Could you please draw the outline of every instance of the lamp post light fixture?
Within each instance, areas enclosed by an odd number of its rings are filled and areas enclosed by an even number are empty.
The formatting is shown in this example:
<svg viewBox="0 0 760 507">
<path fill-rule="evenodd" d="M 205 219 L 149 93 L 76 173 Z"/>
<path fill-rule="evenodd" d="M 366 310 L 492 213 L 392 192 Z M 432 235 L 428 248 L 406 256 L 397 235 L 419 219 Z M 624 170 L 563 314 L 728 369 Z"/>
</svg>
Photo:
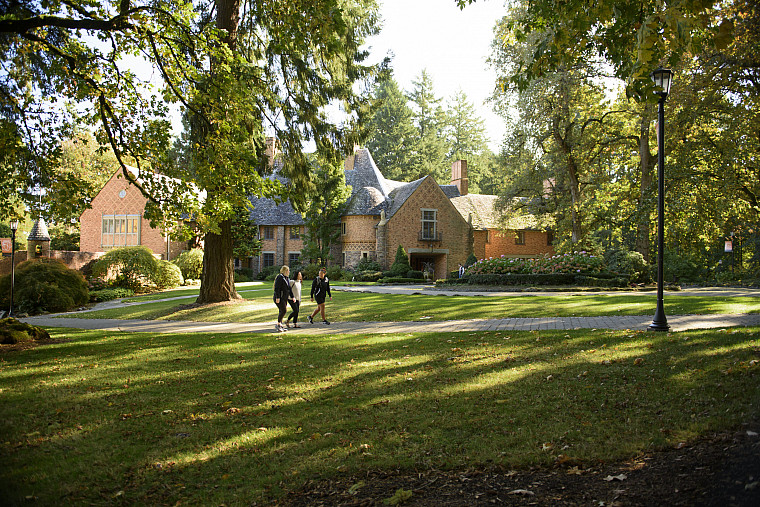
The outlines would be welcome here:
<svg viewBox="0 0 760 507">
<path fill-rule="evenodd" d="M 658 264 L 657 273 L 657 305 L 652 324 L 647 328 L 651 331 L 669 331 L 670 327 L 667 322 L 664 310 L 663 297 L 664 267 L 664 194 L 665 190 L 664 181 L 664 104 L 669 93 L 672 81 L 673 73 L 670 69 L 657 68 L 651 76 L 657 89 L 655 93 L 660 96 L 658 103 L 658 197 L 657 205 L 658 215 L 657 260 Z"/>
<path fill-rule="evenodd" d="M 11 234 L 11 270 L 10 299 L 9 306 L 8 317 L 12 317 L 13 307 L 13 297 L 15 277 L 15 238 L 17 230 L 18 230 L 19 222 L 18 220 L 13 220 L 10 222 Z"/>
</svg>

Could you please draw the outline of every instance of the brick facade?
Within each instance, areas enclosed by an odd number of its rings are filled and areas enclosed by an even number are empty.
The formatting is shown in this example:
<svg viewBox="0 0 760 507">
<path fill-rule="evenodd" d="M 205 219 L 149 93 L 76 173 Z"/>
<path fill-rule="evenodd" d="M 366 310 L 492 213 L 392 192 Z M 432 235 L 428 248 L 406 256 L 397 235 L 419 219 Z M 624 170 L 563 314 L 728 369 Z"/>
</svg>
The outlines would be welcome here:
<svg viewBox="0 0 760 507">
<path fill-rule="evenodd" d="M 162 230 L 152 228 L 148 220 L 143 217 L 143 213 L 147 200 L 136 187 L 127 181 L 119 170 L 110 179 L 93 200 L 91 208 L 84 211 L 80 218 L 81 229 L 80 234 L 80 252 L 104 252 L 118 246 L 142 245 L 147 247 L 155 254 L 160 255 L 162 259 L 173 259 L 183 251 L 188 249 L 186 242 L 168 241 Z M 103 216 L 134 216 L 137 221 L 137 231 L 128 235 L 125 233 L 114 241 L 108 241 L 110 235 L 106 234 L 106 244 L 104 244 L 103 223 Z"/>
<path fill-rule="evenodd" d="M 457 210 L 432 177 L 427 177 L 388 221 L 387 228 L 387 245 L 386 256 L 388 266 L 383 267 L 387 269 L 394 260 L 397 248 L 400 244 L 409 256 L 412 269 L 422 270 L 427 262 L 434 266 L 435 278 L 446 278 L 449 271 L 456 269 L 459 263 L 464 263 L 470 251 L 469 239 L 469 225 Z M 440 239 L 430 240 L 421 239 L 423 210 L 435 211 L 436 235 L 440 235 Z"/>
<path fill-rule="evenodd" d="M 507 257 L 515 257 L 532 258 L 546 254 L 554 255 L 554 248 L 549 242 L 548 233 L 535 230 L 526 230 L 518 231 L 523 234 L 524 244 L 516 244 L 517 231 L 508 231 L 504 232 L 496 230 L 489 230 L 487 236 L 487 240 L 483 246 L 483 256 L 479 258 L 499 257 L 503 255 Z M 481 238 L 486 239 L 485 233 Z"/>
</svg>

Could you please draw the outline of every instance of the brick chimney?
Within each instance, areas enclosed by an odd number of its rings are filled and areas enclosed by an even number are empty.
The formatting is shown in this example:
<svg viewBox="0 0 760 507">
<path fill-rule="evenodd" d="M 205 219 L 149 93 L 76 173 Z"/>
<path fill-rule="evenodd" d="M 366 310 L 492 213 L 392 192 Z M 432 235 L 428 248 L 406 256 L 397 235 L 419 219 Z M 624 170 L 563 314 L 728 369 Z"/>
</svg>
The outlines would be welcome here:
<svg viewBox="0 0 760 507">
<path fill-rule="evenodd" d="M 452 171 L 451 184 L 456 185 L 459 190 L 460 194 L 464 196 L 468 194 L 468 185 L 467 164 L 466 160 L 457 160 L 452 165 Z"/>
</svg>

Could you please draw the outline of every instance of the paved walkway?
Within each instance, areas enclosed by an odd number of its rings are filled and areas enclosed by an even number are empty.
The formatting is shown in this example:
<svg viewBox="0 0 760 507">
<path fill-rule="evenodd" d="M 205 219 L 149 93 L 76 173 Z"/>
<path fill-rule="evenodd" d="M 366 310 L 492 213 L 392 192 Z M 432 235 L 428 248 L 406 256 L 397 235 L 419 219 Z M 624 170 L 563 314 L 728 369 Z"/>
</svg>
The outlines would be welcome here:
<svg viewBox="0 0 760 507">
<path fill-rule="evenodd" d="M 328 326 L 321 323 L 309 324 L 304 322 L 301 329 L 290 329 L 289 334 L 344 334 L 422 332 L 466 332 L 528 330 L 615 329 L 646 330 L 652 322 L 652 315 L 642 316 L 557 317 L 485 319 L 442 321 L 425 320 L 400 322 L 334 322 Z M 65 319 L 52 315 L 30 317 L 20 320 L 45 327 L 64 327 L 113 331 L 167 333 L 274 333 L 274 323 L 237 323 L 154 320 L 87 319 L 74 317 L 77 313 L 67 313 Z M 421 294 L 447 296 L 476 296 L 493 297 L 502 296 L 561 295 L 578 294 L 578 292 L 492 291 L 441 290 L 431 286 L 415 285 L 411 286 L 336 286 L 334 290 L 399 294 Z M 691 329 L 709 329 L 745 326 L 760 326 L 760 314 L 684 315 L 666 316 L 672 331 L 681 331 Z M 760 297 L 760 289 L 725 288 L 696 288 L 675 292 L 669 292 L 664 295 L 724 297 Z M 98 305 L 90 311 L 143 303 L 123 303 L 119 301 L 110 301 Z M 654 298 L 654 292 L 586 292 L 582 294 L 630 294 Z M 177 300 L 186 298 L 178 297 L 165 300 Z"/>
<path fill-rule="evenodd" d="M 652 323 L 652 316 L 603 316 L 599 317 L 555 317 L 436 321 L 378 322 L 334 322 L 330 325 L 303 323 L 301 329 L 291 329 L 288 334 L 369 334 L 415 332 L 456 332 L 589 329 L 644 330 Z M 36 325 L 47 327 L 63 327 L 112 331 L 165 333 L 274 333 L 274 323 L 233 323 L 151 320 L 137 320 L 58 318 L 51 316 L 35 316 L 20 320 Z M 722 315 L 689 315 L 667 316 L 672 331 L 681 331 L 691 329 L 709 329 L 745 326 L 760 326 L 760 314 L 726 314 Z"/>
</svg>

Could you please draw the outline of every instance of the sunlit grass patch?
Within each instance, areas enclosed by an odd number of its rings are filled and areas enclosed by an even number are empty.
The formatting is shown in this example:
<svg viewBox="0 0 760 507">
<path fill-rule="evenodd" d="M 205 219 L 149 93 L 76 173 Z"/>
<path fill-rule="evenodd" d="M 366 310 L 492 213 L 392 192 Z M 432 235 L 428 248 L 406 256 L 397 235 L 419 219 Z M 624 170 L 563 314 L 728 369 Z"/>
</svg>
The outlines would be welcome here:
<svg viewBox="0 0 760 507">
<path fill-rule="evenodd" d="M 143 504 L 271 502 L 306 480 L 377 469 L 464 468 L 494 463 L 514 468 L 554 463 L 562 455 L 580 462 L 621 459 L 735 426 L 759 416 L 760 330 L 753 328 L 722 331 L 695 331 L 672 334 L 622 331 L 569 331 L 399 334 L 336 336 L 283 336 L 227 334 L 134 334 L 55 329 L 53 337 L 68 341 L 0 356 L 0 427 L 5 464 L 0 476 L 7 497 L 18 502 L 31 495 L 41 504 L 122 502 Z"/>
</svg>

